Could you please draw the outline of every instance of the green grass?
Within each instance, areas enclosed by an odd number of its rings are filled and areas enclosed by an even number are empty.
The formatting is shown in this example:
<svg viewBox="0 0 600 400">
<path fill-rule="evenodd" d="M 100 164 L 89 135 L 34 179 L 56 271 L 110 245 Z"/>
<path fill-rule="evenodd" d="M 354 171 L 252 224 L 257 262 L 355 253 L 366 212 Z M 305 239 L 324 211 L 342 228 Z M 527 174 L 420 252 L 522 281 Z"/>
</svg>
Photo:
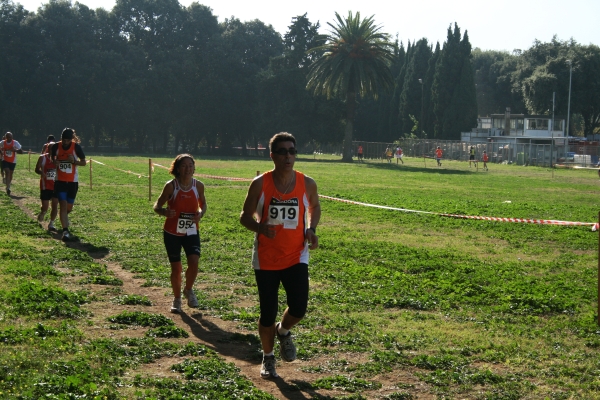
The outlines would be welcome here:
<svg viewBox="0 0 600 400">
<path fill-rule="evenodd" d="M 306 385 L 298 384 L 298 390 L 314 393 L 332 388 L 343 398 L 418 399 L 423 386 L 430 396 L 445 398 L 600 398 L 600 330 L 597 324 L 597 262 L 598 236 L 587 227 L 522 224 L 448 218 L 424 213 L 408 213 L 322 200 L 323 217 L 318 229 L 320 248 L 310 254 L 311 292 L 308 315 L 294 331 L 300 361 L 297 367 L 315 378 Z M 112 322 L 121 328 L 129 324 L 155 327 L 150 336 L 161 338 L 123 339 L 94 338 L 91 345 L 85 337 L 83 324 L 88 317 L 81 306 L 90 302 L 104 301 L 135 305 L 146 303 L 129 293 L 107 292 L 99 299 L 66 282 L 69 276 L 77 276 L 77 282 L 118 286 L 122 283 L 93 258 L 119 264 L 150 285 L 169 289 L 169 266 L 162 242 L 162 218 L 153 214 L 151 206 L 169 177 L 165 169 L 154 167 L 151 200 L 147 180 L 112 168 L 148 175 L 147 157 L 96 157 L 108 166 L 93 164 L 93 185 L 91 189 L 89 168 L 80 169 L 80 189 L 70 221 L 86 252 L 72 249 L 53 239 L 4 196 L 0 200 L 0 254 L 0 340 L 0 391 L 34 399 L 38 390 L 111 398 L 168 398 L 184 390 L 194 393 L 236 393 L 254 399 L 268 398 L 215 353 L 198 353 L 173 368 L 185 381 L 134 373 L 140 365 L 184 351 L 183 334 L 162 319 L 156 323 L 149 313 L 122 314 Z M 316 179 L 320 194 L 367 203 L 436 213 L 596 222 L 600 208 L 597 171 L 549 169 L 491 164 L 489 173 L 468 168 L 468 163 L 447 161 L 440 170 L 429 160 L 407 158 L 402 166 L 375 161 L 351 165 L 312 157 L 300 157 L 296 168 Z M 257 295 L 250 263 L 253 235 L 237 222 L 249 183 L 203 178 L 209 210 L 200 226 L 202 251 L 197 290 L 202 312 L 237 324 L 246 335 L 231 335 L 231 342 L 250 342 L 247 357 L 256 357 Z M 268 160 L 198 159 L 196 172 L 209 175 L 250 178 L 273 167 Z M 39 208 L 37 176 L 26 169 L 26 158 L 20 158 L 12 194 L 24 197 L 25 206 L 34 212 Z M 392 391 L 379 392 L 380 379 L 392 380 L 401 375 Z M 157 158 L 153 161 L 168 166 L 172 158 Z M 66 373 L 51 377 L 56 368 Z M 69 337 L 62 331 L 80 332 Z M 45 332 L 44 342 L 35 331 Z"/>
</svg>

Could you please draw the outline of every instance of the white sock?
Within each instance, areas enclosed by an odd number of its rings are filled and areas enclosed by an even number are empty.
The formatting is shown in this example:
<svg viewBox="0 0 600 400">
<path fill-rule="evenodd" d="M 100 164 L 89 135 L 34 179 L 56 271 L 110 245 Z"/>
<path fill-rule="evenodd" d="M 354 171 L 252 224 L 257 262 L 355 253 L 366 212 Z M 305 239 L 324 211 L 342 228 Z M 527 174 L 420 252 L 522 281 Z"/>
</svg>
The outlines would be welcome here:
<svg viewBox="0 0 600 400">
<path fill-rule="evenodd" d="M 284 328 L 283 327 L 281 323 L 280 323 L 278 328 L 277 330 L 279 334 L 279 335 L 284 336 L 288 334 L 289 330 Z"/>
<path fill-rule="evenodd" d="M 263 350 L 263 356 L 265 357 L 270 356 L 274 356 L 274 350 L 269 353 L 265 353 Z"/>
</svg>

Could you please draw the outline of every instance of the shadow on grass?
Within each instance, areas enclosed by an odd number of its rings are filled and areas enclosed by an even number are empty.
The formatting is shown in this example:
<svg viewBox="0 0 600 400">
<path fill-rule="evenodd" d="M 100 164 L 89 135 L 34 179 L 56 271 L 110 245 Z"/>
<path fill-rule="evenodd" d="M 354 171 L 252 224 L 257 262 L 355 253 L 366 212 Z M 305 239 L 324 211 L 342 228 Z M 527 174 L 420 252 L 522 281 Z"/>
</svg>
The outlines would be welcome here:
<svg viewBox="0 0 600 400">
<path fill-rule="evenodd" d="M 256 378 L 259 375 L 260 365 L 262 361 L 262 355 L 259 350 L 260 342 L 256 335 L 251 335 L 245 341 L 238 338 L 233 334 L 223 329 L 206 319 L 202 319 L 202 315 L 199 311 L 192 314 L 182 312 L 178 314 L 184 323 L 188 325 L 193 335 L 206 343 L 209 343 L 208 347 L 222 355 L 251 363 L 256 372 Z M 283 377 L 270 380 L 278 387 L 281 396 L 276 397 L 292 400 L 325 399 L 325 397 L 316 397 L 311 394 L 307 396 L 301 391 L 312 387 L 308 382 L 293 380 L 287 380 Z"/>
<path fill-rule="evenodd" d="M 82 252 L 87 253 L 93 260 L 102 259 L 108 255 L 110 251 L 110 249 L 104 246 L 99 247 L 94 245 L 90 243 L 82 242 L 78 237 L 73 235 L 69 241 L 64 242 L 67 247 L 78 250 Z M 60 241 L 62 240 L 62 231 L 59 230 L 55 232 L 50 232 L 53 238 Z"/>
</svg>

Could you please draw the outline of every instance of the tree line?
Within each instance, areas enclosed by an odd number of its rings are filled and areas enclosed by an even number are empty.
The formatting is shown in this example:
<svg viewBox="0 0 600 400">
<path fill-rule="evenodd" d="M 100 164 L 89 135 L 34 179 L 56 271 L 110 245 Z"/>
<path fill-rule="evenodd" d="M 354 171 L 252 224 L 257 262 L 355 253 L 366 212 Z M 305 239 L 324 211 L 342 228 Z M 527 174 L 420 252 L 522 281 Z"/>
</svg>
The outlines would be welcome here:
<svg viewBox="0 0 600 400">
<path fill-rule="evenodd" d="M 353 139 L 390 142 L 404 136 L 454 139 L 477 125 L 477 116 L 502 112 L 509 106 L 513 113 L 549 113 L 553 91 L 557 93 L 556 113 L 566 115 L 569 74 L 572 68 L 571 114 L 581 133 L 595 133 L 600 125 L 600 52 L 595 45 L 582 46 L 572 41 L 535 42 L 532 48 L 519 53 L 472 50 L 467 33 L 450 25 L 445 43 L 433 45 L 423 38 L 405 46 L 381 31 L 372 17 L 361 20 L 358 12 L 329 25 L 331 35 L 319 35 L 320 23 L 312 23 L 305 14 L 292 18 L 287 31 L 282 35 L 259 20 L 243 22 L 233 16 L 220 23 L 210 8 L 196 2 L 185 8 L 175 0 L 119 0 L 110 12 L 63 0 L 51 0 L 32 13 L 10 0 L 0 1 L 0 122 L 3 131 L 12 130 L 21 141 L 42 142 L 49 133 L 57 134 L 66 126 L 75 128 L 88 148 L 138 152 L 195 151 L 204 146 L 210 152 L 228 152 L 234 145 L 243 149 L 265 143 L 274 132 L 287 131 L 294 133 L 301 143 L 340 143 L 350 133 Z M 338 61 L 331 55 L 341 54 L 379 79 L 357 81 L 353 99 L 338 90 L 326 91 L 336 77 L 345 83 L 349 75 L 318 72 L 318 66 L 330 68 Z M 362 34 L 350 50 L 340 53 L 341 43 Z M 367 37 L 371 42 L 359 52 L 356 44 Z M 362 63 L 370 57 L 376 57 L 372 64 Z M 369 81 L 369 90 L 360 89 Z"/>
</svg>

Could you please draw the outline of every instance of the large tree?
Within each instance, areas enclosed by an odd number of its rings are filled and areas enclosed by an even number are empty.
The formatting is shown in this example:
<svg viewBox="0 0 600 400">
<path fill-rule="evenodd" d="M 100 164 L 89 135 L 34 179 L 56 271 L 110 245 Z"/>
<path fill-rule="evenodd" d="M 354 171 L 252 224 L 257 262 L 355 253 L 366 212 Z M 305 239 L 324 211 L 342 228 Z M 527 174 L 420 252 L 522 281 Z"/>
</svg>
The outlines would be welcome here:
<svg viewBox="0 0 600 400">
<path fill-rule="evenodd" d="M 329 99 L 333 97 L 343 98 L 346 103 L 346 125 L 344 138 L 343 161 L 351 162 L 353 150 L 352 146 L 353 126 L 356 108 L 357 97 L 370 97 L 377 99 L 380 93 L 386 91 L 393 86 L 393 76 L 389 67 L 394 60 L 394 44 L 389 41 L 389 35 L 380 31 L 381 27 L 375 24 L 373 16 L 361 19 L 359 11 L 355 15 L 350 11 L 344 20 L 337 12 L 335 15 L 337 20 L 335 24 L 327 23 L 332 30 L 326 37 L 326 43 L 316 49 L 323 54 L 312 64 L 308 79 L 307 88 L 317 95 L 325 95 Z"/>
</svg>

